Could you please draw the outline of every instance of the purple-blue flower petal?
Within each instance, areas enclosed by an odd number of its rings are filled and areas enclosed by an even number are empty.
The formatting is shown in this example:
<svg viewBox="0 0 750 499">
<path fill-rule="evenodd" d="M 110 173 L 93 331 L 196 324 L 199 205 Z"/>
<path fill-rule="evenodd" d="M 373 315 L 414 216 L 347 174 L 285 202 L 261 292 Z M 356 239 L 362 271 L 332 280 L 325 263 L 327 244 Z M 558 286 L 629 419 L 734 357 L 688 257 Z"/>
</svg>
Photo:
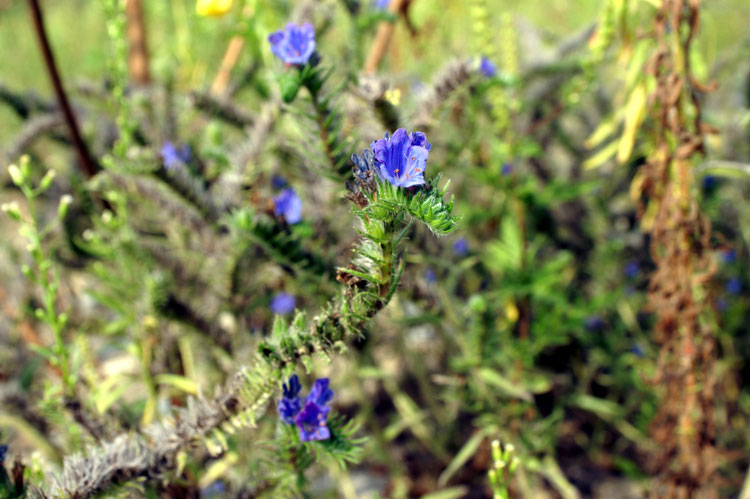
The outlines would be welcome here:
<svg viewBox="0 0 750 499">
<path fill-rule="evenodd" d="M 424 184 L 424 172 L 431 147 L 426 138 L 425 134 L 421 132 L 408 133 L 405 129 L 400 128 L 391 137 L 386 133 L 384 138 L 372 142 L 371 146 L 374 156 L 378 172 L 381 178 L 399 187 L 409 187 Z"/>
<path fill-rule="evenodd" d="M 318 405 L 326 405 L 333 397 L 334 391 L 328 387 L 330 383 L 329 378 L 319 378 L 314 384 L 305 402 L 313 402 Z"/>
<path fill-rule="evenodd" d="M 308 400 L 305 405 L 296 418 L 296 423 L 299 429 L 301 441 L 325 440 L 330 438 L 330 431 L 327 425 L 327 418 L 330 408 L 326 406 L 322 406 Z"/>
<path fill-rule="evenodd" d="M 268 38 L 273 53 L 287 64 L 303 65 L 308 62 L 316 47 L 314 27 L 310 23 L 306 23 L 300 26 L 289 22 L 283 30 L 272 33 Z"/>
<path fill-rule="evenodd" d="M 301 384 L 297 375 L 295 374 L 289 377 L 288 383 L 284 383 L 282 386 L 283 390 L 283 396 L 287 398 L 292 398 L 298 396 L 301 390 Z"/>
<path fill-rule="evenodd" d="M 291 224 L 295 224 L 301 221 L 302 217 L 302 201 L 292 188 L 288 188 L 281 191 L 278 195 L 273 198 L 274 204 L 274 214 L 277 216 L 283 216 L 287 223 Z"/>
<path fill-rule="evenodd" d="M 270 304 L 270 308 L 273 313 L 279 315 L 285 315 L 293 312 L 296 306 L 296 298 L 291 294 L 284 292 L 280 292 L 274 296 Z"/>
<path fill-rule="evenodd" d="M 497 65 L 485 56 L 484 55 L 481 59 L 479 70 L 484 76 L 490 78 L 496 76 L 497 72 Z"/>
<path fill-rule="evenodd" d="M 468 240 L 464 237 L 459 237 L 453 244 L 453 250 L 455 255 L 462 257 L 467 255 L 469 251 L 469 244 Z"/>
</svg>

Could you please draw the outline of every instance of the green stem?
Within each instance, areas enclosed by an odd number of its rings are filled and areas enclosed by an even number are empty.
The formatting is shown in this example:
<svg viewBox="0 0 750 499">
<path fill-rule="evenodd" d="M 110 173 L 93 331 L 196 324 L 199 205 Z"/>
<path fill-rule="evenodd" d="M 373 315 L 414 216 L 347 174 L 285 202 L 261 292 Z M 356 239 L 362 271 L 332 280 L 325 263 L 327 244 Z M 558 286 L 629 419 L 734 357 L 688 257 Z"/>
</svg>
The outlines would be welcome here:
<svg viewBox="0 0 750 499">
<path fill-rule="evenodd" d="M 393 226 L 393 222 L 385 222 L 386 226 L 386 231 L 389 235 L 387 242 L 380 244 L 383 257 L 383 263 L 381 269 L 380 276 L 383 281 L 379 287 L 379 296 L 384 299 L 388 298 L 391 285 L 391 280 L 393 272 L 393 259 L 394 247 L 393 240 L 395 230 Z"/>
<path fill-rule="evenodd" d="M 51 283 L 49 274 L 51 263 L 43 248 L 41 234 L 45 231 L 40 228 L 37 216 L 35 200 L 36 194 L 33 190 L 25 186 L 21 188 L 27 200 L 32 231 L 31 237 L 33 237 L 31 253 L 39 273 L 39 282 L 44 294 L 44 309 L 43 320 L 52 328 L 55 344 L 53 351 L 57 357 L 55 361 L 59 366 L 66 394 L 72 394 L 74 385 L 70 372 L 67 347 L 63 337 L 64 324 L 56 309 L 57 280 Z"/>
<path fill-rule="evenodd" d="M 332 144 L 339 144 L 339 139 L 335 137 L 336 131 L 331 121 L 332 110 L 328 108 L 326 100 L 321 98 L 320 91 L 322 84 L 317 74 L 304 82 L 305 87 L 307 88 L 310 94 L 315 112 L 316 121 L 319 129 L 320 136 L 324 146 L 326 156 L 330 163 L 336 173 L 341 174 L 346 173 L 349 168 L 348 163 L 341 153 L 336 151 Z"/>
</svg>

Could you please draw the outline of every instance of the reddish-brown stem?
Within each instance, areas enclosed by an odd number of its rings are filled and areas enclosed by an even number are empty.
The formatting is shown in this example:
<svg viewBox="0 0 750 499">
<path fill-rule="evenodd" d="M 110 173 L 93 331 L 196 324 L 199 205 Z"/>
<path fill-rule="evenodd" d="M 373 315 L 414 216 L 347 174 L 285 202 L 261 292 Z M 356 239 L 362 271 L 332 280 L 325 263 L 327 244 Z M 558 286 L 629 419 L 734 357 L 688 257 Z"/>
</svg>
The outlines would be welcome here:
<svg viewBox="0 0 750 499">
<path fill-rule="evenodd" d="M 379 24 L 377 32 L 364 66 L 364 72 L 368 74 L 375 73 L 384 55 L 394 31 L 395 27 L 391 22 L 384 21 Z M 388 9 L 392 12 L 396 14 L 400 13 L 402 7 L 406 2 L 406 0 L 391 0 Z"/>
<path fill-rule="evenodd" d="M 45 30 L 43 16 L 38 0 L 29 0 L 34 27 L 40 46 L 48 73 L 53 85 L 57 100 L 70 132 L 71 138 L 82 168 L 87 177 L 92 178 L 101 168 L 97 161 L 91 156 L 79 130 L 75 116 L 68 100 L 59 75 L 51 48 Z"/>
<path fill-rule="evenodd" d="M 128 64 L 131 79 L 134 83 L 144 85 L 150 83 L 149 61 L 147 40 L 142 5 L 140 0 L 128 0 L 126 3 L 127 31 L 127 38 L 129 43 Z"/>
</svg>

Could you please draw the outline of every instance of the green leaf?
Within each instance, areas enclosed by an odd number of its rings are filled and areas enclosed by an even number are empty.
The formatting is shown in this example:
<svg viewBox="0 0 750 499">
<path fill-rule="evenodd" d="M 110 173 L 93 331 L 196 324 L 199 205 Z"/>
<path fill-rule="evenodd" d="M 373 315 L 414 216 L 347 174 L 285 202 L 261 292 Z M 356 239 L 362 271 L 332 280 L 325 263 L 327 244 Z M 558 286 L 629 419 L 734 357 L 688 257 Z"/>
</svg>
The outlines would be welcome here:
<svg viewBox="0 0 750 499">
<path fill-rule="evenodd" d="M 287 71 L 278 75 L 277 77 L 280 87 L 282 99 L 285 103 L 290 103 L 294 101 L 302 84 L 299 72 L 293 71 Z"/>
<path fill-rule="evenodd" d="M 445 469 L 438 479 L 438 486 L 443 487 L 450 479 L 472 456 L 476 454 L 478 448 L 485 439 L 492 431 L 488 428 L 483 428 L 475 433 L 464 445 Z"/>
<path fill-rule="evenodd" d="M 168 374 L 160 374 L 154 377 L 154 381 L 159 384 L 165 384 L 170 385 L 182 391 L 192 395 L 198 395 L 199 387 L 196 382 L 183 376 L 172 374 Z"/>
<path fill-rule="evenodd" d="M 532 401 L 533 399 L 531 394 L 516 383 L 509 380 L 495 370 L 488 368 L 481 368 L 478 373 L 481 380 L 488 384 L 501 390 L 504 394 L 513 398 L 517 398 L 526 401 Z"/>
</svg>

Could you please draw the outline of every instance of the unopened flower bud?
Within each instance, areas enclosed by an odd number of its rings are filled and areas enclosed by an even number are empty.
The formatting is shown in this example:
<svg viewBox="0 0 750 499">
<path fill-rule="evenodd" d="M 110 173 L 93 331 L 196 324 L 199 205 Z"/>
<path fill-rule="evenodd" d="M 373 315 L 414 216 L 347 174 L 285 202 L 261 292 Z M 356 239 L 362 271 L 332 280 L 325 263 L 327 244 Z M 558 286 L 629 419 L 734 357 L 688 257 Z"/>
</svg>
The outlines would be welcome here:
<svg viewBox="0 0 750 499">
<path fill-rule="evenodd" d="M 19 207 L 17 202 L 13 201 L 9 203 L 5 203 L 0 206 L 0 209 L 10 217 L 15 220 L 21 221 L 21 215 Z"/>
</svg>

